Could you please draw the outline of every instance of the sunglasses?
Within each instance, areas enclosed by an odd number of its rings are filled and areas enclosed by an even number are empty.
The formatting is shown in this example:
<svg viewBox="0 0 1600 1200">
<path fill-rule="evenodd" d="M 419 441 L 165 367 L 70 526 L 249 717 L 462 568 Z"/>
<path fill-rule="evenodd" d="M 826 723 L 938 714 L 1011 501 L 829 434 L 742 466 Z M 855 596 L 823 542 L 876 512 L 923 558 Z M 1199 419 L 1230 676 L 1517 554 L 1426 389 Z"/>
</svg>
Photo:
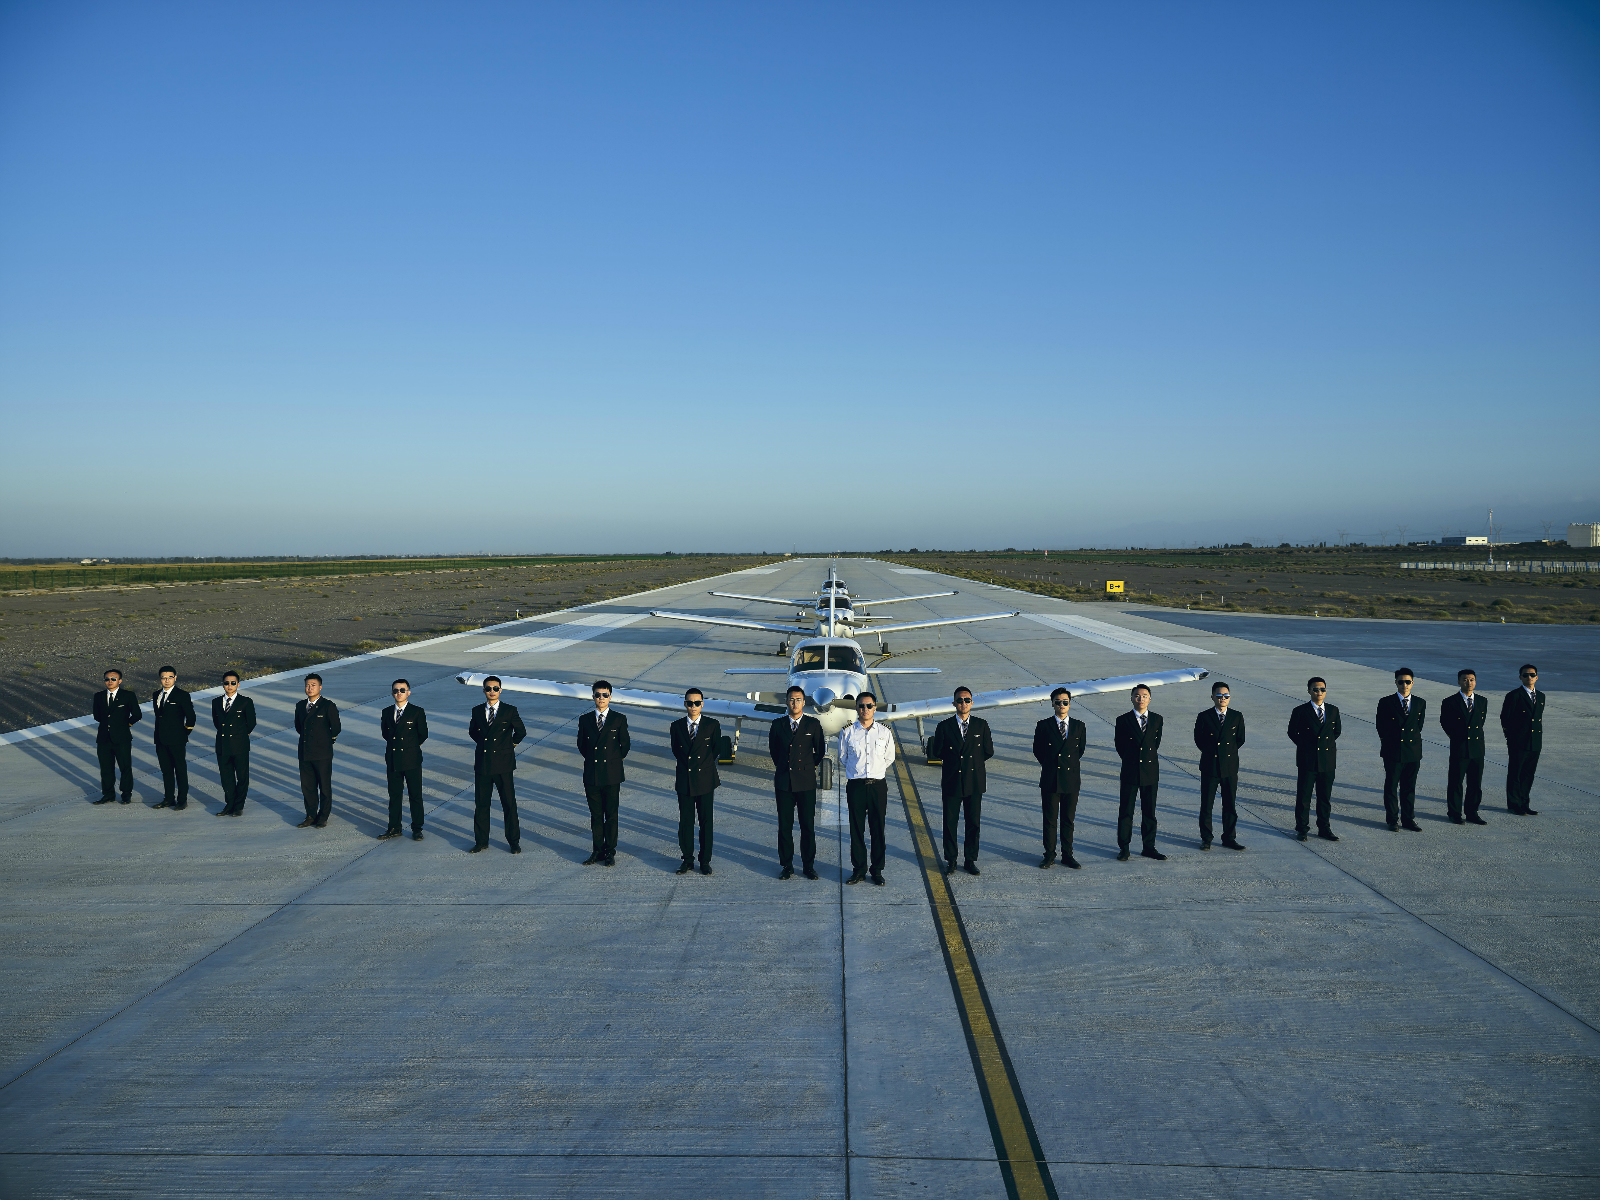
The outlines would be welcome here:
<svg viewBox="0 0 1600 1200">
<path fill-rule="evenodd" d="M 964 698 L 956 698 L 953 702 L 957 705 L 970 705 L 973 701 L 969 696 Z"/>
<path fill-rule="evenodd" d="M 1523 678 L 1537 678 L 1537 672 L 1523 672 L 1520 677 Z"/>
<path fill-rule="evenodd" d="M 1067 707 L 1070 705 L 1070 701 L 1064 700 L 1052 701 L 1053 707 Z"/>
<path fill-rule="evenodd" d="M 393 695 L 407 694 L 409 689 L 403 688 L 395 688 L 391 690 Z"/>
<path fill-rule="evenodd" d="M 598 699 L 605 698 L 609 699 L 612 693 L 608 692 L 602 693 L 597 692 L 593 694 L 593 698 Z"/>
<path fill-rule="evenodd" d="M 686 707 L 703 707 L 703 701 L 689 701 L 687 700 L 684 702 Z"/>
<path fill-rule="evenodd" d="M 865 703 L 856 705 L 857 711 L 866 711 L 874 709 L 875 705 L 871 703 Z"/>
<path fill-rule="evenodd" d="M 497 693 L 501 691 L 500 685 L 485 685 L 483 690 L 486 692 Z"/>
<path fill-rule="evenodd" d="M 1324 687 L 1314 687 L 1309 690 L 1313 693 L 1324 693 L 1328 690 Z"/>
</svg>

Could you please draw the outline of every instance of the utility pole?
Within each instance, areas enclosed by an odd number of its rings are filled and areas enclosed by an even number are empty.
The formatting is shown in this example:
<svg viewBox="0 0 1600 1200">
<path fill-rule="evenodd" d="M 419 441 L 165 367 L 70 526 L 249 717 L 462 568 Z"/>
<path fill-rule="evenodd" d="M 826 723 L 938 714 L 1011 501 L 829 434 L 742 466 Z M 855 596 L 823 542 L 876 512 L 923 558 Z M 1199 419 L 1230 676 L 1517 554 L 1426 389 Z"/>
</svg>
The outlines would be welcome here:
<svg viewBox="0 0 1600 1200">
<path fill-rule="evenodd" d="M 1489 549 L 1488 558 L 1488 562 L 1492 566 L 1494 562 L 1493 556 L 1494 534 L 1493 510 L 1491 507 L 1488 512 L 1488 545 Z"/>
</svg>

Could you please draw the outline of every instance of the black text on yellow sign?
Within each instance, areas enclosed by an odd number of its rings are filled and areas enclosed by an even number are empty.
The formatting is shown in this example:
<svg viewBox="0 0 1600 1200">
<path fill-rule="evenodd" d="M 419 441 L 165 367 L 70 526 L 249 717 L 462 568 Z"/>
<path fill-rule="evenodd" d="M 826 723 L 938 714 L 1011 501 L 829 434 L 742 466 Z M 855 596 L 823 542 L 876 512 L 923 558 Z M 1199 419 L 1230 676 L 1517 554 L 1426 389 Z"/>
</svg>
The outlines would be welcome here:
<svg viewBox="0 0 1600 1200">
<path fill-rule="evenodd" d="M 1124 581 L 1111 581 L 1107 580 L 1105 587 L 1107 593 L 1120 593 L 1124 591 Z"/>
</svg>

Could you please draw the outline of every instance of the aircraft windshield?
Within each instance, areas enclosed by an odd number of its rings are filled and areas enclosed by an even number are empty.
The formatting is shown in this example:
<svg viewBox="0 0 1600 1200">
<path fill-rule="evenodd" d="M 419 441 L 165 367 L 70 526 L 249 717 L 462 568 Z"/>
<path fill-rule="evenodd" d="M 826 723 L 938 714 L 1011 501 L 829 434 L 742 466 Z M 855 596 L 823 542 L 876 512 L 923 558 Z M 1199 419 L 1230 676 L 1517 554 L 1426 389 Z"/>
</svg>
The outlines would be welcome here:
<svg viewBox="0 0 1600 1200">
<path fill-rule="evenodd" d="M 824 646 L 807 646 L 799 649 L 794 658 L 792 671 L 820 670 L 825 668 L 824 653 Z"/>
<path fill-rule="evenodd" d="M 853 646 L 833 645 L 828 648 L 829 654 L 829 660 L 828 665 L 830 669 L 864 673 L 864 665 L 860 654 Z"/>
</svg>

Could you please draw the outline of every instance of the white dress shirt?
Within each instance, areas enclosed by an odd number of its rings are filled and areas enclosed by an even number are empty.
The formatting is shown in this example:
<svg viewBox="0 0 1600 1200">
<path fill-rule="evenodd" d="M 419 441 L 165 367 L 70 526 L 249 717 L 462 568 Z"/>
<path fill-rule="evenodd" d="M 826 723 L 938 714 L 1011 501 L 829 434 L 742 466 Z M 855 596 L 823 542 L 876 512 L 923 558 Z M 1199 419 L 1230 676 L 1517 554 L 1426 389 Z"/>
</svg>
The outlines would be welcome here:
<svg viewBox="0 0 1600 1200">
<path fill-rule="evenodd" d="M 857 721 L 846 728 L 841 737 L 841 763 L 847 780 L 861 779 L 882 780 L 894 759 L 893 737 L 885 724 L 876 721 L 869 729 Z"/>
<path fill-rule="evenodd" d="M 116 696 L 118 692 L 119 688 L 107 688 L 106 692 L 108 703 L 114 702 Z"/>
<path fill-rule="evenodd" d="M 1397 690 L 1396 695 L 1401 701 L 1404 712 L 1408 715 L 1409 709 L 1410 697 L 1402 693 Z"/>
<path fill-rule="evenodd" d="M 1472 710 L 1475 699 L 1475 695 L 1466 693 L 1463 689 L 1460 694 L 1468 711 Z"/>
<path fill-rule="evenodd" d="M 406 705 L 402 703 L 395 705 L 394 714 L 395 719 L 399 719 L 403 715 Z"/>
<path fill-rule="evenodd" d="M 164 688 L 161 692 L 156 705 L 157 708 L 163 707 L 169 698 L 172 688 Z"/>
<path fill-rule="evenodd" d="M 1313 702 L 1313 706 L 1318 720 L 1321 721 L 1325 720 L 1325 714 L 1323 704 Z"/>
<path fill-rule="evenodd" d="M 1536 691 L 1534 688 L 1530 688 L 1524 685 L 1523 689 L 1527 694 L 1530 702 L 1536 701 Z"/>
<path fill-rule="evenodd" d="M 602 729 L 607 716 L 608 710 L 601 710 L 597 707 L 595 710 L 597 729 Z"/>
<path fill-rule="evenodd" d="M 486 723 L 492 723 L 495 719 L 499 702 L 494 702 L 486 704 Z"/>
</svg>

